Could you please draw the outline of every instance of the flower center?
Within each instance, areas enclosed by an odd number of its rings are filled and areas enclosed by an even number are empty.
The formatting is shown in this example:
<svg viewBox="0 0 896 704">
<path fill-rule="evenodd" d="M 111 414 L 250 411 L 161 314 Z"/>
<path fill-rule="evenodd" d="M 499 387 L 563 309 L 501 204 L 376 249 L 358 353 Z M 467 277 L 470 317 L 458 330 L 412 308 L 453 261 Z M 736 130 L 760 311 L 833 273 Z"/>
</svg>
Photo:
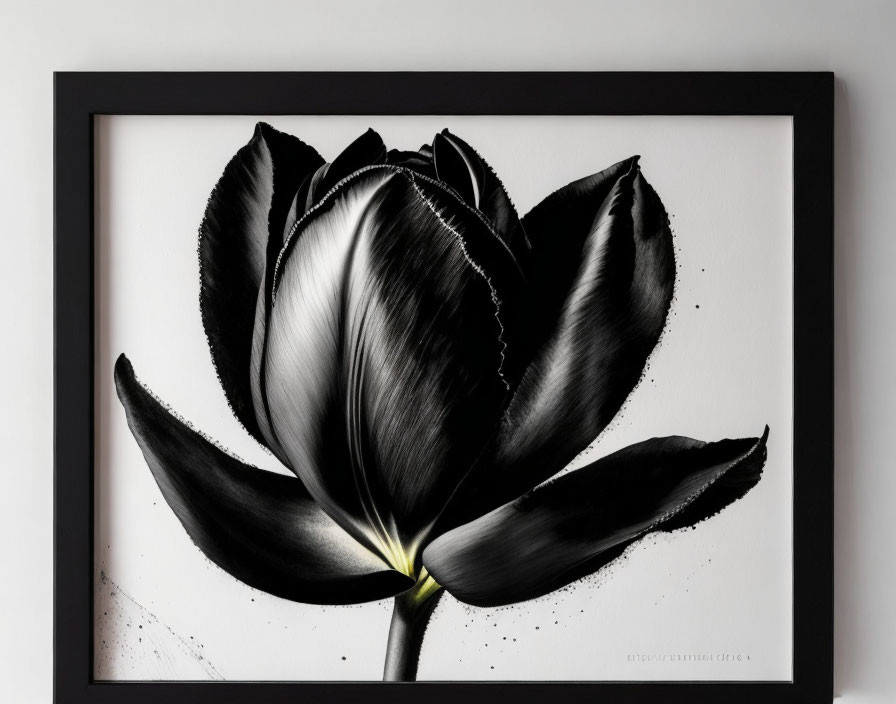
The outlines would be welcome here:
<svg viewBox="0 0 896 704">
<path fill-rule="evenodd" d="M 385 535 L 385 542 L 380 538 L 380 548 L 385 558 L 392 568 L 411 577 L 414 577 L 414 563 L 416 555 L 416 549 L 407 548 L 398 541 L 393 539 L 391 536 Z"/>
</svg>

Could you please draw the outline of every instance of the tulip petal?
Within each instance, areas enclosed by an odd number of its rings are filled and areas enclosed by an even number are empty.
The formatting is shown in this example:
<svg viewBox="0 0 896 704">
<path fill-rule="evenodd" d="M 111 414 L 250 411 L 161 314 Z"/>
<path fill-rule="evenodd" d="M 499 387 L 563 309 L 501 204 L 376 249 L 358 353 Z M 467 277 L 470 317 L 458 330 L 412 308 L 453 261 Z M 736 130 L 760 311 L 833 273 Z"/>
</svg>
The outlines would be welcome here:
<svg viewBox="0 0 896 704">
<path fill-rule="evenodd" d="M 506 389 L 502 368 L 504 346 L 499 301 L 488 277 L 463 244 L 472 236 L 465 228 L 486 227 L 478 218 L 457 218 L 425 194 L 413 172 L 392 166 L 371 167 L 343 182 L 307 214 L 282 252 L 274 285 L 274 301 L 268 326 L 265 383 L 274 433 L 311 494 L 346 530 L 386 555 L 391 540 L 407 545 L 433 520 L 494 431 Z"/>
<path fill-rule="evenodd" d="M 315 202 L 322 197 L 342 179 L 367 166 L 385 163 L 387 151 L 382 139 L 378 133 L 368 127 L 368 130 L 350 144 L 329 164 L 324 177 L 320 183 L 315 189 Z"/>
<path fill-rule="evenodd" d="M 592 573 L 622 554 L 625 548 L 651 531 L 666 531 L 692 525 L 711 516 L 747 493 L 759 481 L 766 456 L 767 427 L 762 437 L 706 443 L 683 437 L 656 438 L 636 444 L 563 476 L 496 510 L 440 536 L 424 550 L 423 564 L 437 582 L 459 600 L 477 606 L 499 606 L 535 598 L 555 590 Z"/>
<path fill-rule="evenodd" d="M 478 209 L 479 203 L 479 185 L 476 179 L 477 175 L 472 163 L 468 162 L 452 141 L 442 134 L 436 134 L 433 143 L 433 159 L 437 178 L 454 189 L 466 203 Z"/>
<path fill-rule="evenodd" d="M 315 150 L 294 137 L 280 132 L 265 123 L 258 123 L 251 141 L 238 152 L 228 164 L 210 197 L 200 230 L 199 251 L 201 271 L 200 309 L 213 360 L 228 402 L 237 418 L 256 439 L 263 442 L 254 415 L 251 398 L 249 374 L 253 327 L 257 294 L 263 279 L 267 248 L 271 245 L 277 252 L 282 244 L 282 233 L 290 204 L 300 182 L 324 161 Z"/>
<path fill-rule="evenodd" d="M 523 258 L 528 251 L 529 245 L 518 215 L 502 183 L 493 170 L 479 154 L 467 142 L 445 129 L 435 136 L 432 149 L 437 177 L 455 188 L 465 201 L 477 208 L 491 221 L 494 227 L 514 253 L 517 258 Z"/>
<path fill-rule="evenodd" d="M 533 283 L 531 303 L 533 310 L 533 324 L 538 323 L 538 344 L 543 343 L 550 335 L 557 318 L 581 268 L 587 242 L 592 238 L 596 229 L 595 219 L 621 178 L 627 176 L 637 164 L 639 157 L 634 156 L 593 175 L 571 182 L 545 198 L 521 219 L 532 246 L 531 270 L 526 272 Z"/>
<path fill-rule="evenodd" d="M 523 298 L 526 283 L 520 265 L 511 249 L 482 212 L 464 203 L 454 191 L 439 181 L 421 175 L 414 178 L 421 194 L 440 212 L 449 213 L 457 235 L 466 253 L 488 280 L 499 306 L 502 331 L 503 352 L 502 373 L 509 388 L 516 388 L 529 360 L 525 355 L 525 350 L 517 345 L 517 339 L 527 325 L 527 311 Z"/>
<path fill-rule="evenodd" d="M 431 151 L 405 151 L 393 149 L 388 152 L 387 159 L 387 163 L 407 168 L 430 178 L 436 178 L 435 168 L 433 164 Z"/>
<path fill-rule="evenodd" d="M 675 269 L 672 237 L 664 206 L 631 159 L 589 179 L 576 182 L 549 197 L 523 220 L 533 239 L 533 259 L 529 275 L 531 329 L 545 341 L 534 340 L 537 349 L 506 412 L 493 470 L 472 480 L 469 492 L 479 498 L 481 509 L 488 510 L 520 494 L 558 472 L 591 443 L 611 421 L 641 377 L 644 365 L 662 333 L 673 292 Z"/>
<path fill-rule="evenodd" d="M 169 413 L 152 394 L 137 381 L 130 363 L 122 354 L 115 366 L 115 383 L 130 426 L 163 495 L 193 541 L 211 561 L 244 583 L 276 596 L 305 603 L 336 604 L 359 603 L 393 596 L 414 585 L 411 579 L 395 571 L 345 533 L 311 499 L 300 480 L 251 467 L 230 456 Z"/>
<path fill-rule="evenodd" d="M 291 468 L 290 462 L 274 434 L 270 417 L 270 409 L 264 382 L 266 359 L 267 327 L 271 306 L 271 294 L 276 260 L 276 256 L 273 262 L 269 261 L 265 273 L 265 286 L 259 289 L 253 334 L 250 364 L 250 388 L 257 426 L 265 444 L 282 464 Z"/>
</svg>

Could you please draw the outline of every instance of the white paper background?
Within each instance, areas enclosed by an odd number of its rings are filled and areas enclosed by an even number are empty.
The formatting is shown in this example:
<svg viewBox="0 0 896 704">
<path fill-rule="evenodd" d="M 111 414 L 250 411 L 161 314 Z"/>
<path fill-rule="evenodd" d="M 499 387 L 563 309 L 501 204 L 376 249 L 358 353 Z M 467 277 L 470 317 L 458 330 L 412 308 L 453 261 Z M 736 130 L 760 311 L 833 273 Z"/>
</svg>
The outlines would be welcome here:
<svg viewBox="0 0 896 704">
<path fill-rule="evenodd" d="M 419 674 L 421 679 L 581 679 L 590 680 L 711 679 L 722 680 L 789 679 L 791 674 L 791 305 L 792 238 L 791 129 L 790 119 L 770 117 L 340 117 L 266 117 L 274 126 L 302 137 L 330 160 L 368 125 L 377 129 L 390 147 L 416 148 L 445 125 L 472 143 L 495 168 L 522 214 L 559 186 L 636 153 L 672 216 L 679 275 L 673 313 L 647 375 L 617 419 L 579 463 L 655 435 L 680 434 L 710 440 L 759 434 L 766 423 L 772 428 L 765 476 L 746 498 L 692 531 L 646 538 L 615 568 L 554 595 L 506 609 L 473 609 L 443 597 L 427 633 Z M 98 121 L 97 494 L 97 677 L 101 679 L 379 679 L 390 612 L 388 601 L 355 607 L 306 606 L 277 599 L 244 586 L 203 558 L 167 507 L 128 429 L 112 383 L 112 365 L 119 352 L 128 353 L 140 378 L 181 415 L 252 464 L 278 469 L 231 417 L 211 364 L 199 316 L 196 234 L 209 193 L 230 156 L 250 138 L 256 117 L 116 117 Z"/>
</svg>

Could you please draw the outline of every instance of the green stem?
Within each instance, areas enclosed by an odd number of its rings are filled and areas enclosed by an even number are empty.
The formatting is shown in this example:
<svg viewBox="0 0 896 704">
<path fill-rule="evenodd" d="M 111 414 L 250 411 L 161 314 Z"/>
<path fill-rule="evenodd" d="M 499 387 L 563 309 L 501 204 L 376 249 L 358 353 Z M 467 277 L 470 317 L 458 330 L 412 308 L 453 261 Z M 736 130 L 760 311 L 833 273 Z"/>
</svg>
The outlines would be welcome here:
<svg viewBox="0 0 896 704">
<path fill-rule="evenodd" d="M 388 639 L 383 678 L 384 681 L 415 681 L 423 639 L 430 618 L 443 592 L 431 578 L 423 578 L 411 589 L 395 598 Z"/>
</svg>

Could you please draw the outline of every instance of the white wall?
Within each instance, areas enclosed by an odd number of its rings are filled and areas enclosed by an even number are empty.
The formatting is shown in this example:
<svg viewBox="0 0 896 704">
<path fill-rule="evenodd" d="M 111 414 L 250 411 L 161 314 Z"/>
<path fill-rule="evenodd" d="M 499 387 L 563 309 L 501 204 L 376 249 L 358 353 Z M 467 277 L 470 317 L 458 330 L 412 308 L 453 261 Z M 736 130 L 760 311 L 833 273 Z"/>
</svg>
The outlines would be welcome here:
<svg viewBox="0 0 896 704">
<path fill-rule="evenodd" d="M 896 475 L 890 445 L 891 421 L 896 415 L 896 378 L 889 363 L 896 354 L 896 330 L 889 310 L 896 301 L 896 280 L 889 274 L 896 252 L 891 213 L 896 177 L 896 141 L 893 137 L 896 53 L 892 46 L 896 4 L 870 0 L 843 2 L 720 2 L 711 0 L 605 3 L 564 0 L 429 3 L 415 2 L 257 2 L 164 0 L 14 3 L 4 0 L 0 8 L 0 71 L 3 101 L 0 111 L 0 211 L 4 228 L 0 304 L 6 329 L 0 354 L 6 373 L 0 410 L 0 442 L 5 452 L 0 487 L 0 539 L 4 569 L 0 577 L 0 702 L 45 704 L 51 700 L 52 492 L 52 71 L 57 70 L 520 69 L 834 70 L 837 74 L 837 451 L 837 598 L 836 689 L 845 702 L 859 704 L 896 701 L 892 662 L 896 654 L 896 570 L 890 537 L 896 529 Z"/>
</svg>

